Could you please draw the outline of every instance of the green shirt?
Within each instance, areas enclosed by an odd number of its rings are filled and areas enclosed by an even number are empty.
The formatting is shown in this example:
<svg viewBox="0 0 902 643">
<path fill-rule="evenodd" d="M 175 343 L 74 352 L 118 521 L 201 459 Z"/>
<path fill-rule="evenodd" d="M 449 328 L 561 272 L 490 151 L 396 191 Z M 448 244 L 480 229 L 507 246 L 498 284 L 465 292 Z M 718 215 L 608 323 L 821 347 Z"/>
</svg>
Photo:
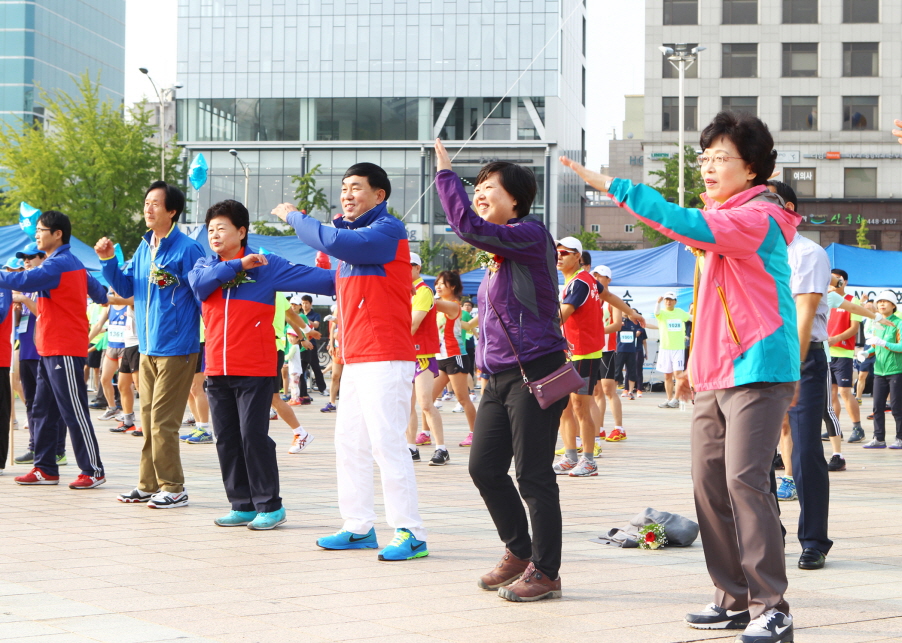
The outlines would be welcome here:
<svg viewBox="0 0 902 643">
<path fill-rule="evenodd" d="M 285 313 L 290 307 L 289 300 L 281 293 L 277 293 L 275 304 L 275 312 L 273 322 L 277 351 L 285 351 L 286 347 L 286 324 Z"/>
<path fill-rule="evenodd" d="M 473 318 L 471 313 L 466 311 L 462 309 L 461 316 L 461 321 L 466 322 L 471 321 Z M 473 334 L 462 328 L 462 334 L 464 342 L 467 342 L 473 335 Z"/>
<path fill-rule="evenodd" d="M 894 314 L 889 316 L 887 320 L 893 323 L 894 327 L 889 327 L 876 323 L 872 325 L 873 335 L 886 341 L 888 346 L 882 347 L 878 346 L 870 348 L 875 354 L 874 374 L 880 376 L 888 376 L 902 373 L 902 317 Z"/>
<path fill-rule="evenodd" d="M 690 321 L 691 317 L 687 312 L 679 308 L 675 308 L 671 311 L 664 309 L 655 315 L 659 326 L 660 346 L 661 350 L 685 350 L 685 322 Z"/>
</svg>

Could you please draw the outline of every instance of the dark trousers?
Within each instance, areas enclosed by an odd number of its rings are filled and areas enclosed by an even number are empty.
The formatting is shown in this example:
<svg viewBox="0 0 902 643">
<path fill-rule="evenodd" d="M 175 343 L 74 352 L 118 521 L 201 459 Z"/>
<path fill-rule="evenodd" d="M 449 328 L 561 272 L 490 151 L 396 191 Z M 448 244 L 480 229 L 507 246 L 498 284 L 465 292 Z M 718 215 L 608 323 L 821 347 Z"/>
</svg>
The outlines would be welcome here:
<svg viewBox="0 0 902 643">
<path fill-rule="evenodd" d="M 643 389 L 644 383 L 644 352 L 642 348 L 637 348 L 635 355 L 636 389 L 640 391 Z"/>
<path fill-rule="evenodd" d="M 565 398 L 543 410 L 522 380 L 519 369 L 514 368 L 489 377 L 477 412 L 469 463 L 470 475 L 483 498 L 501 539 L 515 556 L 522 559 L 531 559 L 536 567 L 553 579 L 557 578 L 561 560 L 562 536 L 562 521 L 558 487 L 553 469 L 554 452 L 560 418 L 569 398 Z M 529 380 L 540 379 L 564 364 L 564 352 L 556 352 L 523 364 Z M 519 493 L 508 473 L 512 457 L 514 461 Z M 531 539 L 526 513 L 523 507 L 524 500 L 529 510 L 533 533 Z"/>
<path fill-rule="evenodd" d="M 312 370 L 314 377 L 317 390 L 321 392 L 326 391 L 326 385 L 319 361 L 318 351 L 317 349 L 318 345 L 314 342 L 314 350 L 306 350 L 301 353 L 302 371 L 302 379 L 306 379 L 307 370 L 308 366 Z"/>
<path fill-rule="evenodd" d="M 902 374 L 894 374 L 885 376 L 875 375 L 873 389 L 874 411 L 874 437 L 880 441 L 885 441 L 885 413 L 887 396 L 891 396 L 891 407 L 896 426 L 896 439 L 902 439 Z"/>
<path fill-rule="evenodd" d="M 37 377 L 39 360 L 28 359 L 19 361 L 19 374 L 23 392 L 29 431 L 29 436 L 28 451 L 34 452 L 34 422 L 32 414 L 32 410 L 35 393 L 37 385 Z M 66 442 L 66 427 L 61 418 L 58 424 L 59 440 L 57 450 L 57 455 L 64 455 Z"/>
<path fill-rule="evenodd" d="M 828 360 L 825 351 L 812 346 L 801 369 L 797 404 L 789 409 L 789 418 L 793 443 L 792 456 L 793 477 L 797 488 L 800 508 L 798 538 L 803 548 L 814 548 L 827 555 L 833 543 L 828 537 L 829 489 L 829 476 L 821 438 L 821 428 L 830 380 Z"/>
<path fill-rule="evenodd" d="M 224 486 L 233 510 L 245 512 L 275 512 L 283 506 L 279 494 L 279 479 L 275 443 L 269 436 L 269 414 L 273 393 L 273 378 L 254 376 L 209 376 L 207 380 L 207 392 Z"/>
<path fill-rule="evenodd" d="M 12 400 L 12 393 L 11 386 L 7 385 L 0 385 L 0 471 L 5 468 L 9 454 L 10 420 L 10 416 Z M 0 367 L 0 383 L 4 384 L 10 381 L 10 367 Z"/>
<path fill-rule="evenodd" d="M 629 382 L 637 382 L 636 367 L 636 352 L 615 352 L 615 359 L 616 379 L 618 382 L 622 381 L 624 367 L 626 370 L 626 380 L 623 380 L 625 390 L 629 391 L 630 387 Z"/>
<path fill-rule="evenodd" d="M 83 373 L 86 359 L 82 357 L 64 356 L 50 356 L 39 359 L 37 382 L 32 409 L 32 418 L 34 425 L 34 465 L 48 475 L 58 476 L 58 467 L 56 461 L 61 423 L 69 428 L 69 435 L 75 457 L 82 474 L 94 477 L 104 476 L 98 445 L 89 413 L 86 386 Z"/>
</svg>

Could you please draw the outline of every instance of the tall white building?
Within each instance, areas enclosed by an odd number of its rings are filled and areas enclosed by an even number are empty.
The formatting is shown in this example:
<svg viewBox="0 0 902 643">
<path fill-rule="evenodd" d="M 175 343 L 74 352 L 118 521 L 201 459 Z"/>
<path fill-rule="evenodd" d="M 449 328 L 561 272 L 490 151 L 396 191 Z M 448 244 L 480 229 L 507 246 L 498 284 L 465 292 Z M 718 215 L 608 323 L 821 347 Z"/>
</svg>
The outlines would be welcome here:
<svg viewBox="0 0 902 643">
<path fill-rule="evenodd" d="M 578 231 L 584 190 L 572 172 L 562 172 L 555 158 L 562 153 L 584 157 L 586 8 L 583 0 L 459 0 L 455 2 L 322 0 L 179 0 L 178 74 L 185 86 L 178 94 L 178 135 L 190 156 L 203 151 L 212 175 L 193 206 L 201 212 L 218 199 L 243 197 L 244 171 L 228 150 L 233 147 L 250 167 L 248 206 L 254 218 L 267 219 L 274 204 L 294 198 L 290 177 L 319 165 L 318 187 L 325 188 L 333 213 L 339 209 L 338 192 L 343 171 L 356 162 L 372 161 L 386 168 L 393 185 L 389 206 L 406 218 L 412 241 L 451 235 L 433 189 L 419 199 L 434 177 L 433 139 L 441 135 L 453 154 L 485 118 L 489 119 L 455 161 L 455 169 L 470 182 L 488 160 L 510 160 L 531 168 L 537 175 L 540 190 L 532 212 L 545 218 L 554 235 Z M 538 54 L 528 72 L 516 80 Z"/>
<path fill-rule="evenodd" d="M 675 151 L 678 134 L 678 74 L 658 49 L 680 43 L 707 47 L 685 76 L 686 143 L 698 147 L 698 134 L 718 111 L 727 109 L 755 114 L 767 123 L 774 137 L 781 179 L 793 186 L 801 200 L 802 230 L 825 246 L 834 242 L 854 245 L 861 220 L 867 221 L 869 242 L 878 249 L 902 250 L 902 148 L 890 134 L 894 118 L 902 118 L 902 3 L 898 0 L 646 0 L 645 172 L 662 168 L 661 155 Z"/>
</svg>

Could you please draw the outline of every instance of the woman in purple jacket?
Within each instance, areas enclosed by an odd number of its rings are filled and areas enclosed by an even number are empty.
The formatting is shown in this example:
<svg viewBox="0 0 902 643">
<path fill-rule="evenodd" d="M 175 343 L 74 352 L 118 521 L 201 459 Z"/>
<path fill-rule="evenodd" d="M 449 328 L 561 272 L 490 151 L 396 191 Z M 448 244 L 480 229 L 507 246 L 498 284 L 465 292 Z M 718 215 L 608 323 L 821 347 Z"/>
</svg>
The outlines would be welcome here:
<svg viewBox="0 0 902 643">
<path fill-rule="evenodd" d="M 558 574 L 561 558 L 562 524 L 558 485 L 552 467 L 559 423 L 566 398 L 543 410 L 523 382 L 518 366 L 518 356 L 530 381 L 543 378 L 564 364 L 566 343 L 560 331 L 555 243 L 540 219 L 529 214 L 538 187 L 531 171 L 512 163 L 494 162 L 483 167 L 478 176 L 472 205 L 460 178 L 451 169 L 451 163 L 443 144 L 436 140 L 437 172 L 436 185 L 448 222 L 460 239 L 490 254 L 489 266 L 478 293 L 481 336 L 476 358 L 478 368 L 490 375 L 476 417 L 469 466 L 470 475 L 482 496 L 507 550 L 496 567 L 477 582 L 480 588 L 499 591 L 501 597 L 514 602 L 561 597 L 561 583 Z M 512 456 L 515 464 L 519 495 L 508 473 Z M 522 500 L 528 505 L 533 531 L 531 538 Z"/>
</svg>

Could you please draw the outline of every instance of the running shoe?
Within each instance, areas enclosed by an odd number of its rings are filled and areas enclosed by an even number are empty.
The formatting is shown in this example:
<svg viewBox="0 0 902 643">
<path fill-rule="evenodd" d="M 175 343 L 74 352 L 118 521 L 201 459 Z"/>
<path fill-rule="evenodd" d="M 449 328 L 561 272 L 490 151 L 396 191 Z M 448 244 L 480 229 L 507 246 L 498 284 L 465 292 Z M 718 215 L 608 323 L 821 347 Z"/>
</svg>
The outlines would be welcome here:
<svg viewBox="0 0 902 643">
<path fill-rule="evenodd" d="M 600 443 L 600 440 L 597 440 L 594 447 L 593 453 L 593 457 L 597 457 L 596 458 L 600 456 L 602 452 L 602 447 Z"/>
<path fill-rule="evenodd" d="M 615 428 L 608 437 L 605 438 L 606 441 L 611 442 L 617 442 L 626 440 L 627 438 L 625 431 L 619 428 Z"/>
<path fill-rule="evenodd" d="M 415 442 L 416 446 L 427 446 L 432 444 L 431 440 L 431 436 L 426 434 L 425 432 L 422 432 L 417 435 Z"/>
<path fill-rule="evenodd" d="M 773 460 L 773 466 L 775 470 L 781 470 L 785 469 L 785 465 L 781 453 L 776 453 Z"/>
<path fill-rule="evenodd" d="M 134 424 L 128 425 L 123 421 L 115 427 L 109 429 L 110 432 L 119 433 L 124 433 L 134 428 Z M 189 436 L 180 436 L 180 439 L 183 440 Z"/>
<path fill-rule="evenodd" d="M 674 399 L 669 401 L 668 404 L 669 408 L 679 408 L 680 406 L 680 402 L 678 399 L 674 398 Z"/>
<path fill-rule="evenodd" d="M 788 477 L 783 477 L 777 492 L 777 498 L 781 501 L 793 501 L 798 499 L 798 495 L 796 485 L 793 479 Z"/>
<path fill-rule="evenodd" d="M 124 503 L 145 503 L 149 501 L 154 494 L 142 491 L 136 488 L 127 494 L 121 494 L 117 496 L 117 501 Z"/>
<path fill-rule="evenodd" d="M 643 397 L 643 393 L 642 390 L 637 390 L 636 393 L 637 398 L 641 399 Z"/>
<path fill-rule="evenodd" d="M 196 428 L 188 433 L 180 436 L 179 439 L 182 441 L 186 441 L 190 438 L 201 434 L 205 432 L 205 429 L 201 428 Z M 123 430 L 128 430 L 127 428 Z"/>
<path fill-rule="evenodd" d="M 155 509 L 165 509 L 189 505 L 188 498 L 188 494 L 184 492 L 168 492 L 162 490 L 152 495 L 148 502 L 148 507 Z"/>
<path fill-rule="evenodd" d="M 290 400 L 291 399 L 290 395 L 286 394 L 281 394 L 280 397 L 281 400 L 286 402 Z"/>
<path fill-rule="evenodd" d="M 297 406 L 302 405 L 300 398 L 292 398 L 286 403 L 290 406 Z"/>
<path fill-rule="evenodd" d="M 62 455 L 57 455 L 56 462 L 58 466 L 66 466 L 68 463 L 67 458 L 65 454 L 60 454 Z"/>
<path fill-rule="evenodd" d="M 217 526 L 226 527 L 231 527 L 246 526 L 255 519 L 257 515 L 256 511 L 243 512 L 234 510 L 231 510 L 230 513 L 223 517 L 215 519 L 214 522 Z"/>
<path fill-rule="evenodd" d="M 251 530 L 271 530 L 287 521 L 285 508 L 283 507 L 273 512 L 259 512 L 256 516 L 246 527 Z"/>
<path fill-rule="evenodd" d="M 589 477 L 598 475 L 598 468 L 596 463 L 583 456 L 578 462 L 569 472 L 569 476 L 574 477 Z"/>
<path fill-rule="evenodd" d="M 89 408 L 95 410 L 99 410 L 108 408 L 105 400 L 101 400 L 95 399 L 88 404 Z"/>
<path fill-rule="evenodd" d="M 332 535 L 317 539 L 316 545 L 324 549 L 331 550 L 370 549 L 378 548 L 377 538 L 375 529 L 371 528 L 366 534 L 356 534 L 346 530 L 342 530 Z"/>
<path fill-rule="evenodd" d="M 312 398 L 308 396 L 302 396 L 300 399 L 300 404 L 303 405 L 308 405 L 312 404 Z"/>
<path fill-rule="evenodd" d="M 673 408 L 670 406 L 670 402 L 669 400 L 665 400 L 665 401 L 659 404 L 658 403 L 658 408 L 663 408 L 661 409 L 668 408 Z"/>
<path fill-rule="evenodd" d="M 690 613 L 685 616 L 685 620 L 690 627 L 697 629 L 745 629 L 748 625 L 750 621 L 750 614 L 748 610 L 738 611 L 727 610 L 713 603 L 711 603 L 701 610 L 697 612 Z"/>
<path fill-rule="evenodd" d="M 433 406 L 437 409 L 441 409 L 443 406 L 443 402 L 440 400 L 442 399 L 438 399 L 433 402 Z"/>
<path fill-rule="evenodd" d="M 442 401 L 449 401 L 453 399 L 454 395 L 450 392 L 446 391 L 442 397 L 441 398 Z"/>
<path fill-rule="evenodd" d="M 794 640 L 792 616 L 783 613 L 771 608 L 749 623 L 744 632 L 735 639 L 736 643 L 775 643 L 790 642 Z"/>
<path fill-rule="evenodd" d="M 450 456 L 448 451 L 444 449 L 437 449 L 434 454 L 430 460 L 429 465 L 432 466 L 442 466 L 448 463 L 450 459 Z"/>
<path fill-rule="evenodd" d="M 99 420 L 107 421 L 108 420 L 113 420 L 121 410 L 116 407 L 108 407 L 104 413 L 99 417 Z"/>
<path fill-rule="evenodd" d="M 452 413 L 462 413 L 464 412 L 464 408 L 461 403 L 458 402 L 454 409 L 453 408 Z"/>
<path fill-rule="evenodd" d="M 602 430 L 601 430 L 598 437 L 603 440 L 606 439 L 606 431 Z"/>
<path fill-rule="evenodd" d="M 14 478 L 16 483 L 22 485 L 55 485 L 59 484 L 59 476 L 52 476 L 45 473 L 39 468 L 35 467 L 29 473 L 22 476 L 18 476 Z"/>
<path fill-rule="evenodd" d="M 131 431 L 131 435 L 132 435 L 136 437 L 143 437 L 143 431 L 141 427 L 136 427 Z"/>
<path fill-rule="evenodd" d="M 626 398 L 629 396 L 629 392 L 625 389 L 624 389 L 620 396 L 622 398 Z"/>
<path fill-rule="evenodd" d="M 568 475 L 570 471 L 576 467 L 578 463 L 571 460 L 564 455 L 558 462 L 553 465 L 553 469 L 556 475 Z"/>
<path fill-rule="evenodd" d="M 17 464 L 32 464 L 34 461 L 34 454 L 32 451 L 28 451 L 22 455 L 15 458 L 14 461 Z"/>
<path fill-rule="evenodd" d="M 459 446 L 464 447 L 468 447 L 472 446 L 473 433 L 471 431 L 464 440 L 459 443 Z"/>
<path fill-rule="evenodd" d="M 214 442 L 213 436 L 210 432 L 206 431 L 200 431 L 202 432 L 197 432 L 188 438 L 185 442 L 188 444 L 210 444 Z"/>
<path fill-rule="evenodd" d="M 634 392 L 630 392 L 627 397 L 627 399 L 631 400 L 635 400 L 636 398 L 635 394 Z"/>
<path fill-rule="evenodd" d="M 827 431 L 823 431 L 821 435 L 821 440 L 827 442 L 825 441 L 829 441 L 830 437 L 828 432 Z"/>
<path fill-rule="evenodd" d="M 272 421 L 278 419 L 278 415 L 276 411 L 276 410 L 271 408 L 269 416 L 269 420 Z"/>
<path fill-rule="evenodd" d="M 883 449 L 887 446 L 885 441 L 881 441 L 874 438 L 862 446 L 866 449 Z"/>
<path fill-rule="evenodd" d="M 335 406 L 330 402 L 320 409 L 322 413 L 328 413 L 333 412 L 337 410 Z"/>
<path fill-rule="evenodd" d="M 289 447 L 288 454 L 299 454 L 305 450 L 314 440 L 314 436 L 308 433 L 306 433 L 302 439 L 300 435 L 295 434 L 292 445 Z"/>
<path fill-rule="evenodd" d="M 902 449 L 902 439 L 897 438 L 890 444 L 888 446 L 889 449 L 893 449 L 895 450 Z"/>
<path fill-rule="evenodd" d="M 412 461 L 417 462 L 421 460 L 420 454 L 418 449 L 412 449 L 408 448 L 412 459 Z"/>
<path fill-rule="evenodd" d="M 97 477 L 80 474 L 76 479 L 68 485 L 70 489 L 80 490 L 81 489 L 90 489 L 95 488 L 105 483 L 106 481 L 104 476 Z"/>
<path fill-rule="evenodd" d="M 379 553 L 378 559 L 384 561 L 397 561 L 408 560 L 425 557 L 429 555 L 426 542 L 416 539 L 408 529 L 404 528 L 396 529 L 395 535 L 390 544 Z"/>
<path fill-rule="evenodd" d="M 472 402 L 476 402 L 478 398 L 478 396 L 475 392 L 471 392 L 469 395 L 470 399 Z"/>
<path fill-rule="evenodd" d="M 828 471 L 842 471 L 846 470 L 846 464 L 845 460 L 843 456 L 838 454 L 833 454 L 828 464 Z"/>
<path fill-rule="evenodd" d="M 858 426 L 853 428 L 852 432 L 847 441 L 850 443 L 855 443 L 863 441 L 865 437 L 865 433 L 862 427 Z"/>
<path fill-rule="evenodd" d="M 188 415 L 183 419 L 182 426 L 194 426 L 196 423 L 196 421 L 193 415 L 194 414 L 188 413 Z"/>
</svg>

